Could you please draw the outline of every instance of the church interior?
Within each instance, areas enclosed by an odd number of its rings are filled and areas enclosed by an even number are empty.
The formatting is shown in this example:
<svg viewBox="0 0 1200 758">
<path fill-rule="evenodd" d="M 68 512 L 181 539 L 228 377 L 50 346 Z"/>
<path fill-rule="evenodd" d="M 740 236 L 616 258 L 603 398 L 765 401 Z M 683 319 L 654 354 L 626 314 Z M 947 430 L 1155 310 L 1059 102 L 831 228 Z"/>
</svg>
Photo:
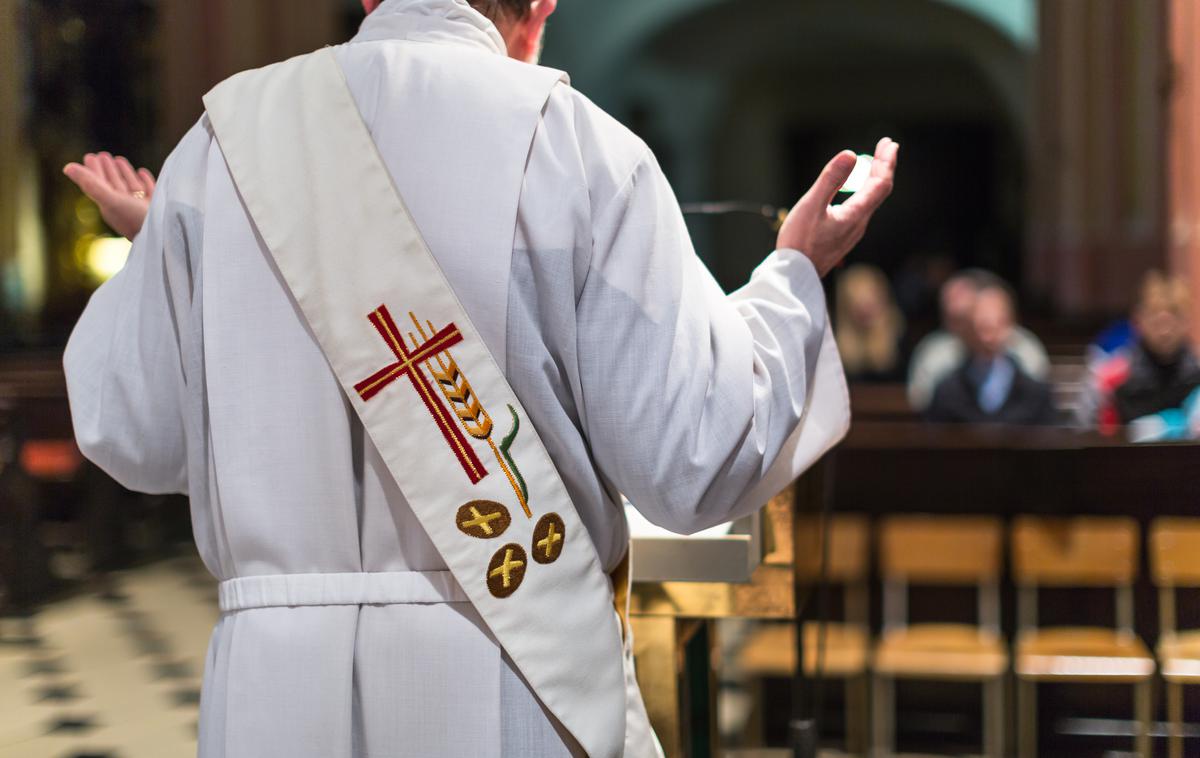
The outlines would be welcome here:
<svg viewBox="0 0 1200 758">
<path fill-rule="evenodd" d="M 667 758 L 734 756 L 1200 756 L 1200 547 L 1200 362 L 1200 1 L 1190 0 L 562 0 L 548 27 L 542 63 L 570 73 L 572 85 L 639 135 L 655 153 L 681 204 L 697 253 L 727 292 L 739 288 L 773 246 L 781 208 L 789 208 L 839 149 L 869 154 L 884 134 L 904 146 L 894 192 L 849 260 L 824 280 L 854 417 L 847 439 L 756 515 L 710 533 L 674 538 L 635 525 L 630 613 L 639 679 L 651 720 Z M 121 268 L 130 248 L 60 169 L 88 151 L 109 150 L 155 171 L 202 111 L 201 95 L 231 74 L 349 39 L 363 17 L 357 0 L 0 0 L 0 758 L 170 758 L 195 754 L 206 645 L 217 615 L 216 586 L 195 553 L 186 497 L 130 493 L 81 456 L 74 441 L 62 367 L 63 346 L 92 291 Z M 990 328 L 1000 329 L 1007 369 L 975 374 Z"/>
</svg>

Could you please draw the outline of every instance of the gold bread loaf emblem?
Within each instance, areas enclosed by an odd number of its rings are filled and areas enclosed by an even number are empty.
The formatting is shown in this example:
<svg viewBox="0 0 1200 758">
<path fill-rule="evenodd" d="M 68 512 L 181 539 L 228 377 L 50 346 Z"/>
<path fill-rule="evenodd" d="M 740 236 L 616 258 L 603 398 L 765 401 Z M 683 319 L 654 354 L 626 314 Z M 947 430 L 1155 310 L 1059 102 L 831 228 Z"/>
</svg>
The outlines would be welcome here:
<svg viewBox="0 0 1200 758">
<path fill-rule="evenodd" d="M 465 504 L 458 509 L 455 520 L 458 529 L 469 536 L 481 539 L 490 539 L 498 537 L 506 531 L 512 522 L 508 509 L 500 503 L 489 500 L 475 500 Z"/>
<path fill-rule="evenodd" d="M 525 551 L 519 544 L 511 543 L 500 548 L 493 556 L 489 565 L 487 577 L 487 586 L 492 595 L 498 598 L 506 598 L 513 594 L 519 587 L 525 575 L 527 564 L 527 559 Z"/>
<path fill-rule="evenodd" d="M 565 525 L 563 520 L 557 513 L 549 513 L 540 518 L 535 527 L 533 534 L 532 556 L 533 560 L 541 564 L 551 564 L 561 555 L 565 541 Z"/>
</svg>

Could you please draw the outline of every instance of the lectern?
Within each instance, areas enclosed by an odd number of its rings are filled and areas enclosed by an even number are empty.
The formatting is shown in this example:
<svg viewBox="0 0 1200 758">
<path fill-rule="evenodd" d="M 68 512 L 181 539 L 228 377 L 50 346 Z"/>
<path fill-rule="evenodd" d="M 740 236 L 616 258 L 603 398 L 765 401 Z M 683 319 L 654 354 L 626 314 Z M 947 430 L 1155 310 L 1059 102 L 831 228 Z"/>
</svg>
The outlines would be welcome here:
<svg viewBox="0 0 1200 758">
<path fill-rule="evenodd" d="M 715 711 L 716 689 L 711 663 L 716 640 L 714 621 L 727 618 L 794 620 L 799 627 L 816 616 L 826 506 L 827 457 L 787 490 L 777 495 L 760 512 L 725 527 L 685 538 L 656 530 L 634 514 L 630 522 L 633 535 L 631 613 L 638 677 L 651 721 L 668 758 L 707 758 L 718 755 Z M 800 758 L 815 756 L 817 730 L 813 683 L 799 663 L 796 673 L 792 731 L 793 754 Z M 795 634 L 798 646 L 804 646 L 804 634 Z M 805 661 L 803 648 L 798 650 L 796 661 Z"/>
</svg>

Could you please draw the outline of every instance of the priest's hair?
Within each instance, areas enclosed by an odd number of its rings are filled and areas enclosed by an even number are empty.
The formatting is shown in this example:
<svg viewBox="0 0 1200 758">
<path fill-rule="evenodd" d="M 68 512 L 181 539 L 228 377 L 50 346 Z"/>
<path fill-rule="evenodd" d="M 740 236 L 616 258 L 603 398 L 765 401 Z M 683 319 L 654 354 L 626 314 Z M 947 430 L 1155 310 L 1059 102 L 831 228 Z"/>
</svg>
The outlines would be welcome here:
<svg viewBox="0 0 1200 758">
<path fill-rule="evenodd" d="M 469 0 L 470 5 L 494 22 L 503 19 L 515 20 L 524 18 L 530 11 L 531 0 Z"/>
</svg>

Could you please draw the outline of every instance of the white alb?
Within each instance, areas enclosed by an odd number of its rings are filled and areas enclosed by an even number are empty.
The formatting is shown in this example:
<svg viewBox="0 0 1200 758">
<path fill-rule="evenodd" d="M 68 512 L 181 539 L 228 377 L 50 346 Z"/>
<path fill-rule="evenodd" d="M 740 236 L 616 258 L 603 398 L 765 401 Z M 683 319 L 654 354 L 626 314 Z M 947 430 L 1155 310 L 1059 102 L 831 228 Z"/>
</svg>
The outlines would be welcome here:
<svg viewBox="0 0 1200 758">
<path fill-rule="evenodd" d="M 414 515 L 322 353 L 240 199 L 207 117 L 188 133 L 165 166 L 146 222 L 124 270 L 97 291 L 72 336 L 65 359 L 77 438 L 86 455 L 131 489 L 189 494 L 198 548 L 221 585 L 223 613 L 210 645 L 201 712 L 200 753 L 204 757 L 553 756 L 582 754 L 580 745 L 532 693 Z M 604 571 L 619 564 L 629 542 L 619 492 L 655 523 L 689 533 L 758 508 L 844 434 L 849 414 L 841 367 L 829 332 L 821 283 L 808 259 L 794 250 L 771 253 L 743 289 L 725 296 L 694 254 L 675 198 L 646 146 L 562 81 L 553 85 L 534 121 L 465 100 L 462 81 L 502 89 L 513 71 L 495 27 L 461 0 L 386 0 L 351 43 L 332 49 L 378 152 L 445 275 L 543 441 Z M 521 181 L 504 190 L 489 180 L 511 156 L 503 151 L 526 129 Z M 332 245 L 322 252 L 353 268 L 357 251 Z M 625 735 L 629 756 L 652 744 L 647 735 Z M 280 186 L 303 209 L 304 186 Z"/>
</svg>

